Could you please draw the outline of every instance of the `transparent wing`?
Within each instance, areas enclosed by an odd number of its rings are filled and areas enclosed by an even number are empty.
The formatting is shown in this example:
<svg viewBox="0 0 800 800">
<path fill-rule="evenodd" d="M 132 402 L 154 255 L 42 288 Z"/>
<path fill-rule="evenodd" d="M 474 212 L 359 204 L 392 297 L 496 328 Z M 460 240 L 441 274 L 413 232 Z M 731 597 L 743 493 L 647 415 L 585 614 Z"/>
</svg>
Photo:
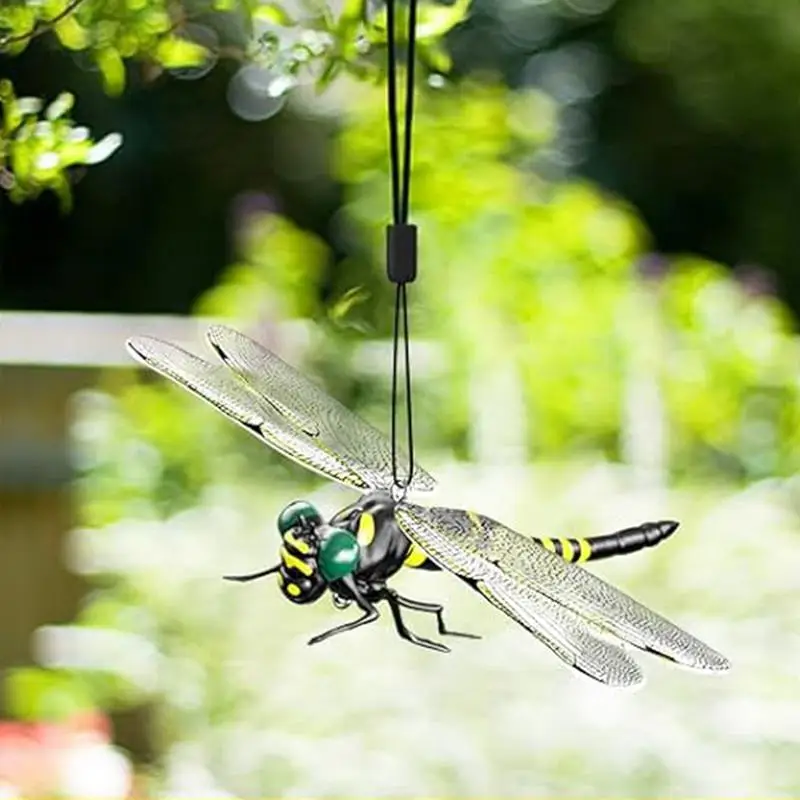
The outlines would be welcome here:
<svg viewBox="0 0 800 800">
<path fill-rule="evenodd" d="M 621 648 L 594 635 L 586 624 L 570 611 L 541 594 L 526 591 L 503 577 L 495 567 L 494 574 L 473 584 L 490 602 L 528 630 L 548 647 L 567 664 L 595 679 L 611 686 L 632 687 L 644 683 L 644 677 L 638 664 Z"/>
<path fill-rule="evenodd" d="M 335 481 L 362 490 L 374 489 L 346 459 L 331 451 L 316 439 L 297 426 L 294 421 L 259 397 L 224 365 L 210 363 L 172 344 L 150 337 L 136 337 L 128 340 L 127 347 L 134 357 L 158 373 L 172 380 L 210 404 L 265 443 L 287 457 Z"/>
<path fill-rule="evenodd" d="M 594 636 L 591 629 L 598 629 L 643 650 L 651 651 L 688 667 L 706 671 L 725 671 L 731 666 L 726 658 L 702 642 L 581 567 L 568 563 L 532 540 L 488 517 L 457 509 L 423 507 L 405 503 L 396 508 L 395 515 L 404 532 L 438 564 L 468 581 L 491 601 L 534 633 L 567 662 L 598 680 L 614 685 L 632 685 L 641 681 L 641 674 L 632 659 L 620 648 Z M 576 626 L 583 648 L 574 641 L 566 651 L 552 630 L 557 629 L 563 639 Z M 570 620 L 572 628 L 564 629 L 565 620 Z"/>
<path fill-rule="evenodd" d="M 367 486 L 374 488 L 388 488 L 393 484 L 391 443 L 382 433 L 329 395 L 318 385 L 273 353 L 244 335 L 224 326 L 214 326 L 208 330 L 208 340 L 226 365 L 235 373 L 299 434 L 316 443 L 321 450 L 334 455 Z M 434 489 L 435 480 L 416 462 L 410 488 L 419 492 Z M 405 484 L 408 464 L 407 455 L 398 452 L 398 476 Z"/>
</svg>

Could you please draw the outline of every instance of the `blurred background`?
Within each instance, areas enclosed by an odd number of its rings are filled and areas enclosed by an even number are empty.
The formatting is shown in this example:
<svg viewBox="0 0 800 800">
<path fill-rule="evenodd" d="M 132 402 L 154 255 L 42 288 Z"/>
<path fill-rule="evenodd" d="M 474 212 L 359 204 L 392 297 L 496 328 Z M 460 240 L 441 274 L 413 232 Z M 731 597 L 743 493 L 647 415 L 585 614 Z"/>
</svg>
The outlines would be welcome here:
<svg viewBox="0 0 800 800">
<path fill-rule="evenodd" d="M 682 521 L 677 534 L 658 548 L 590 568 L 725 653 L 735 666 L 725 678 L 705 678 L 643 656 L 649 683 L 635 694 L 605 689 L 572 672 L 523 631 L 447 574 L 400 575 L 395 586 L 418 599 L 444 603 L 452 626 L 483 635 L 445 657 L 401 642 L 387 621 L 310 649 L 306 640 L 343 618 L 326 599 L 309 608 L 287 605 L 271 582 L 228 585 L 219 576 L 268 566 L 277 553 L 276 515 L 290 500 L 304 496 L 331 515 L 355 496 L 284 461 L 200 402 L 136 370 L 123 348 L 126 336 L 148 332 L 201 351 L 208 320 L 227 320 L 313 375 L 347 405 L 388 431 L 393 296 L 382 258 L 389 199 L 384 90 L 384 13 L 380 3 L 89 0 L 14 1 L 0 6 L 0 96 L 4 118 L 0 149 L 0 785 L 4 797 L 533 797 L 791 797 L 800 794 L 800 644 L 794 602 L 800 583 L 800 278 L 794 202 L 800 193 L 800 5 L 738 0 L 488 0 L 422 5 L 411 217 L 421 228 L 420 276 L 410 289 L 416 445 L 420 461 L 440 482 L 431 503 L 473 507 L 533 536 L 587 536 L 666 517 Z"/>
</svg>

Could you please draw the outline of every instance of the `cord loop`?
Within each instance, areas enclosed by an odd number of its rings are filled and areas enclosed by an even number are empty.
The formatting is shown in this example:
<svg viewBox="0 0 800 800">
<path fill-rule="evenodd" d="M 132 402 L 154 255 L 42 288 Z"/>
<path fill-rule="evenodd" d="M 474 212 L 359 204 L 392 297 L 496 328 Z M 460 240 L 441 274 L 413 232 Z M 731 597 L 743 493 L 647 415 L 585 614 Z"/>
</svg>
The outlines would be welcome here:
<svg viewBox="0 0 800 800">
<path fill-rule="evenodd" d="M 410 199 L 411 167 L 417 8 L 417 0 L 408 0 L 408 19 L 406 61 L 406 87 L 402 165 L 400 159 L 398 98 L 397 85 L 398 75 L 395 6 L 396 0 L 387 0 L 387 46 L 388 68 L 387 95 L 393 224 L 387 227 L 387 270 L 389 278 L 396 286 L 394 317 L 392 377 L 391 424 L 392 470 L 394 488 L 401 490 L 403 497 L 413 479 L 414 465 L 413 420 L 411 389 L 411 372 L 407 296 L 407 285 L 417 277 L 417 227 L 408 223 Z M 398 362 L 401 319 L 402 323 L 408 450 L 408 470 L 404 481 L 399 480 L 397 432 L 398 380 Z"/>
</svg>

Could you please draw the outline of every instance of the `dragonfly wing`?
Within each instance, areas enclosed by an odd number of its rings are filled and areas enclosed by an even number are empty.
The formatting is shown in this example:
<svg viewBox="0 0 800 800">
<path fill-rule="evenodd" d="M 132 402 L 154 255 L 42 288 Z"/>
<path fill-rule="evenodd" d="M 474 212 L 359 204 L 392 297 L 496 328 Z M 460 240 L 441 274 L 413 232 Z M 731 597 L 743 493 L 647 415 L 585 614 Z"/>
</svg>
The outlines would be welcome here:
<svg viewBox="0 0 800 800">
<path fill-rule="evenodd" d="M 321 387 L 276 355 L 251 339 L 226 326 L 214 326 L 208 330 L 208 339 L 225 364 L 292 426 L 305 433 L 323 449 L 334 454 L 370 488 L 389 488 L 393 483 L 391 443 L 381 432 L 326 393 Z M 410 489 L 427 492 L 435 487 L 435 480 L 415 462 Z M 398 451 L 397 477 L 405 483 L 407 474 L 407 456 Z"/>
<path fill-rule="evenodd" d="M 537 614 L 531 603 L 543 597 L 582 619 L 584 623 L 600 629 L 641 649 L 656 653 L 688 667 L 709 671 L 726 671 L 730 665 L 726 658 L 705 644 L 578 565 L 568 563 L 532 540 L 488 517 L 470 512 L 445 508 L 429 508 L 402 503 L 395 511 L 398 522 L 410 538 L 441 566 L 471 581 L 483 581 L 496 591 L 501 584 L 515 595 L 522 606 Z M 603 665 L 597 665 L 602 674 Z"/>
<path fill-rule="evenodd" d="M 638 664 L 621 647 L 595 636 L 582 620 L 559 604 L 536 592 L 530 592 L 504 577 L 495 566 L 485 579 L 477 581 L 475 586 L 490 602 L 524 627 L 549 648 L 568 665 L 605 684 L 617 687 L 632 687 L 644 683 L 644 677 Z"/>
<path fill-rule="evenodd" d="M 278 452 L 310 469 L 342 484 L 362 490 L 373 488 L 339 456 L 320 444 L 277 410 L 265 402 L 224 365 L 210 363 L 175 345 L 150 337 L 133 337 L 126 342 L 129 352 L 139 361 L 207 402 Z"/>
<path fill-rule="evenodd" d="M 635 661 L 621 648 L 594 635 L 589 626 L 575 614 L 527 585 L 513 581 L 483 555 L 491 543 L 487 531 L 467 512 L 453 509 L 429 508 L 403 503 L 396 507 L 395 516 L 405 533 L 442 567 L 463 578 L 490 602 L 528 630 L 568 665 L 609 686 L 635 686 L 643 683 L 643 675 Z"/>
</svg>

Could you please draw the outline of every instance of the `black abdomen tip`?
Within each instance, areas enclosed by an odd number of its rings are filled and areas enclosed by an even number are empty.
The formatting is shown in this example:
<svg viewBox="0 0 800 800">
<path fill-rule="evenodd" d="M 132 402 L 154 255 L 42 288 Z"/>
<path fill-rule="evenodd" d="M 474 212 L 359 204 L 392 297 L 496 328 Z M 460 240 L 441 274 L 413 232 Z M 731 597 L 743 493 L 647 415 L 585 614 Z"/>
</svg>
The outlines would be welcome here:
<svg viewBox="0 0 800 800">
<path fill-rule="evenodd" d="M 657 522 L 657 526 L 661 535 L 662 540 L 667 538 L 675 532 L 679 526 L 680 522 L 669 520 Z"/>
</svg>

